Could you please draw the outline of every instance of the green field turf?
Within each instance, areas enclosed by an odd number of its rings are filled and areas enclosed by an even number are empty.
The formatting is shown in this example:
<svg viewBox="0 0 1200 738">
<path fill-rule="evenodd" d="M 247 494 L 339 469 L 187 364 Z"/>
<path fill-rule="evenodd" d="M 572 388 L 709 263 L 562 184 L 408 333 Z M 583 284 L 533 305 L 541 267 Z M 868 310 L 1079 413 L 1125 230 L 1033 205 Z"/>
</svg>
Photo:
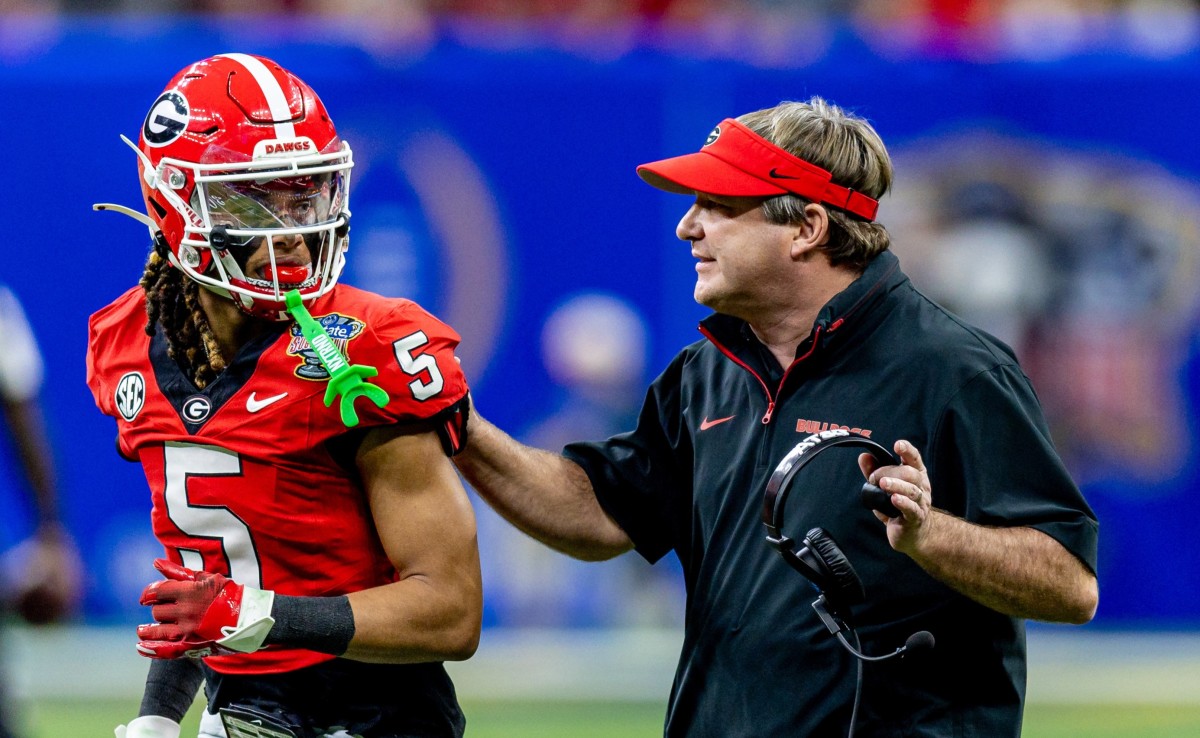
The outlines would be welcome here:
<svg viewBox="0 0 1200 738">
<path fill-rule="evenodd" d="M 469 738 L 654 738 L 661 735 L 663 706 L 658 703 L 618 702 L 521 702 L 465 702 Z M 1200 735 L 1200 705 L 1173 706 L 1108 704 L 1059 706 L 1033 705 L 1027 709 L 1023 738 L 1193 738 Z M 47 701 L 25 707 L 28 738 L 108 738 L 112 727 L 129 718 L 133 705 L 124 701 Z M 196 710 L 185 719 L 184 738 L 195 736 Z"/>
</svg>

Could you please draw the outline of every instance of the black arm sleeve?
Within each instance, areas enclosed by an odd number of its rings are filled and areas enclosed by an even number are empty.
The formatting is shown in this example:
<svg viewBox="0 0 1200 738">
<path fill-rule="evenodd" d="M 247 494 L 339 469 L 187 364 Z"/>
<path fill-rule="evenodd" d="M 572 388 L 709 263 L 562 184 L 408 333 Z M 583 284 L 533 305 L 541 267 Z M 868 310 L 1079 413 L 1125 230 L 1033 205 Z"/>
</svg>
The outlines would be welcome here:
<svg viewBox="0 0 1200 738">
<path fill-rule="evenodd" d="M 345 653 L 355 632 L 355 626 L 352 609 L 346 596 L 326 597 L 313 597 L 289 596 L 276 594 L 271 613 L 275 623 L 265 641 L 267 645 L 278 644 L 339 656 Z"/>
<path fill-rule="evenodd" d="M 199 661 L 187 658 L 168 660 L 152 660 L 150 666 L 138 716 L 159 716 L 180 722 L 191 706 L 204 677 Z"/>
</svg>

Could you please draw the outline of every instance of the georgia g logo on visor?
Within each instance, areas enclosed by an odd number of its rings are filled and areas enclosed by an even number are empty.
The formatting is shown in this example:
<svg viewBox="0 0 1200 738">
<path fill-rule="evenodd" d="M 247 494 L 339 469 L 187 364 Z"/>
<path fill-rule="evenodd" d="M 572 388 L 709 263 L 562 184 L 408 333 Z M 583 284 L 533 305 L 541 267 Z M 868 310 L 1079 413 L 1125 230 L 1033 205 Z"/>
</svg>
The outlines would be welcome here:
<svg viewBox="0 0 1200 738">
<path fill-rule="evenodd" d="M 189 121 L 189 107 L 186 98 L 179 92 L 172 90 L 163 93 L 153 104 L 145 120 L 142 133 L 145 143 L 152 147 L 159 147 L 169 144 L 181 136 L 186 129 Z"/>
<path fill-rule="evenodd" d="M 708 146 L 716 142 L 719 137 L 721 133 L 721 129 L 718 124 L 709 134 L 703 146 Z"/>
</svg>

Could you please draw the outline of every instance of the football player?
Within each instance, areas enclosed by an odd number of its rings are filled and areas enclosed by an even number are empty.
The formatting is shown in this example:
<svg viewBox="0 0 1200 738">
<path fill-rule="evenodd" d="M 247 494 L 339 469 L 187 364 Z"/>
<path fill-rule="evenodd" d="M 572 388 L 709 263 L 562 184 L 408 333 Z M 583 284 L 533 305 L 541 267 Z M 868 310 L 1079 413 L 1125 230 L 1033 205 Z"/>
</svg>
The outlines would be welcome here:
<svg viewBox="0 0 1200 738">
<path fill-rule="evenodd" d="M 148 586 L 142 597 L 156 622 L 138 627 L 138 651 L 153 659 L 138 717 L 116 731 L 127 738 L 174 738 L 202 679 L 207 699 L 200 736 L 461 736 L 465 722 L 442 661 L 469 658 L 477 647 L 483 609 L 473 512 L 448 456 L 460 450 L 466 429 L 467 385 L 453 354 L 459 335 L 410 300 L 385 298 L 338 283 L 348 246 L 351 153 L 313 89 L 274 61 L 245 54 L 221 54 L 180 70 L 151 106 L 135 148 L 147 214 L 106 204 L 147 224 L 154 243 L 140 283 L 91 317 L 87 381 L 101 410 L 116 419 L 118 453 L 143 465 L 152 496 L 152 526 L 167 555 L 154 565 L 166 578 Z M 324 400 L 330 377 L 328 344 L 338 358 L 378 370 L 371 382 L 388 394 L 382 403 L 357 402 L 349 422 Z M 330 339 L 314 349 L 288 312 L 285 295 L 294 292 Z"/>
<path fill-rule="evenodd" d="M 41 398 L 44 375 L 42 357 L 33 330 L 16 295 L 0 283 L 0 425 L 11 440 L 17 469 L 21 474 L 20 491 L 26 493 L 36 516 L 36 527 L 29 538 L 5 554 L 5 567 L 15 581 L 3 581 L 0 609 L 10 609 L 31 625 L 41 625 L 61 619 L 69 613 L 78 599 L 80 565 L 73 538 L 61 521 L 54 455 L 46 429 Z M 0 695 L 0 738 L 12 737 L 6 700 Z"/>
</svg>

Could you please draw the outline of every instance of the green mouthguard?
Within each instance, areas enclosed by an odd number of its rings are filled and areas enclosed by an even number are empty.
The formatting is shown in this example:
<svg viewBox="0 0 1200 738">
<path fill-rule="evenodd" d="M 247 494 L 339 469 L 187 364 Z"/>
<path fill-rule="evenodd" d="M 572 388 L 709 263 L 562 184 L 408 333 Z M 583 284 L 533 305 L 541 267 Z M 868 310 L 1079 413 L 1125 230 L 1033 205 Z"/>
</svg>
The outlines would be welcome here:
<svg viewBox="0 0 1200 738">
<path fill-rule="evenodd" d="M 302 334 L 313 349 L 322 365 L 330 375 L 324 399 L 325 406 L 329 407 L 337 396 L 341 396 L 339 407 L 341 419 L 345 426 L 354 427 L 360 422 L 354 407 L 354 400 L 363 395 L 381 409 L 390 401 L 385 389 L 364 380 L 379 374 L 375 367 L 364 365 L 351 365 L 341 353 L 332 339 L 304 307 L 298 290 L 292 290 L 285 295 L 286 309 L 299 326 Z"/>
</svg>

